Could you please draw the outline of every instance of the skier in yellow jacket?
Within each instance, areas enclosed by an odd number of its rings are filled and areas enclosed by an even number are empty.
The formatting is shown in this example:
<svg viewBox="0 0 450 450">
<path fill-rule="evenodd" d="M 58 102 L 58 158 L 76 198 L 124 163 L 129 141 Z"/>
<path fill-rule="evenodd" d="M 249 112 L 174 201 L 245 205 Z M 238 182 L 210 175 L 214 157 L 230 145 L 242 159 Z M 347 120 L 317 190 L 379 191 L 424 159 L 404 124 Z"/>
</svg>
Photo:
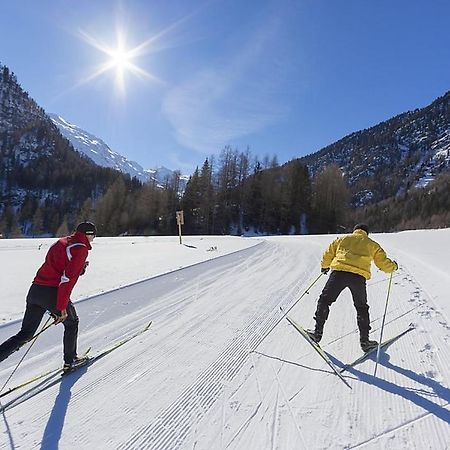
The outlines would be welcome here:
<svg viewBox="0 0 450 450">
<path fill-rule="evenodd" d="M 308 334 L 315 342 L 319 342 L 322 337 L 324 325 L 328 317 L 330 305 L 335 302 L 341 292 L 348 287 L 352 294 L 353 300 L 357 313 L 357 321 L 360 334 L 360 342 L 362 350 L 366 352 L 377 346 L 377 342 L 369 339 L 370 324 L 369 309 L 367 302 L 366 280 L 370 279 L 371 275 L 370 270 L 372 260 L 378 268 L 388 274 L 398 269 L 397 263 L 387 257 L 385 252 L 378 243 L 368 237 L 369 229 L 366 224 L 358 224 L 353 228 L 353 233 L 336 239 L 329 246 L 323 255 L 321 263 L 321 272 L 326 275 L 331 268 L 332 272 L 319 298 L 314 318 L 316 322 L 315 330 L 308 330 Z"/>
</svg>

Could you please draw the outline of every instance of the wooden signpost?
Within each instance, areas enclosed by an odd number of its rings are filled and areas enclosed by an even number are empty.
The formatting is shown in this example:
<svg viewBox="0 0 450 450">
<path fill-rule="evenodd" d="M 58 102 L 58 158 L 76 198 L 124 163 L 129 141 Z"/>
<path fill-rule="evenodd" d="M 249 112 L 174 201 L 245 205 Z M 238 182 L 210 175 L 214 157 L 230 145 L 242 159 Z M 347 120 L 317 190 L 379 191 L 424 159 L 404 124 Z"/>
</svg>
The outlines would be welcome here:
<svg viewBox="0 0 450 450">
<path fill-rule="evenodd" d="M 184 225 L 184 216 L 183 211 L 176 211 L 176 216 L 178 228 L 180 244 L 182 244 L 182 225 Z"/>
</svg>

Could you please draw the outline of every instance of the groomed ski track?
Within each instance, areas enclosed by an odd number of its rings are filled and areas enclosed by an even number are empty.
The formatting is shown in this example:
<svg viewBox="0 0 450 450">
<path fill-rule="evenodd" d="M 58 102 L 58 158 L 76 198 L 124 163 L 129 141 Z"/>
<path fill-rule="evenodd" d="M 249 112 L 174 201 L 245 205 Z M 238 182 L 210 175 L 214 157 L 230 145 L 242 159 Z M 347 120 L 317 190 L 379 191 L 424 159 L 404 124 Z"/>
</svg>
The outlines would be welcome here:
<svg viewBox="0 0 450 450">
<path fill-rule="evenodd" d="M 353 449 L 447 449 L 450 441 L 450 392 L 448 375 L 450 371 L 450 323 L 407 268 L 402 266 L 395 275 L 384 334 L 385 338 L 403 331 L 412 322 L 417 328 L 382 353 L 376 379 L 373 375 L 373 358 L 349 370 L 345 375 L 353 389 L 349 391 L 284 319 L 268 334 L 281 317 L 280 306 L 287 310 L 318 274 L 320 257 L 330 237 L 268 238 L 257 246 L 81 302 L 77 307 L 80 318 L 80 351 L 90 345 L 95 352 L 132 333 L 153 319 L 152 327 L 146 334 L 89 367 L 67 377 L 59 384 L 6 411 L 0 419 L 0 448 L 122 449 Z M 355 315 L 349 292 L 344 292 L 332 308 L 322 343 L 324 350 L 334 356 L 333 362 L 340 368 L 360 355 Z M 62 327 L 55 327 L 41 339 L 16 378 L 16 382 L 60 363 Z M 387 275 L 373 269 L 374 277 L 367 283 L 374 338 L 378 339 L 387 288 Z M 326 280 L 323 276 L 304 298 L 291 310 L 290 315 L 305 327 L 311 326 L 316 300 Z M 1 366 L 0 381 L 4 380 L 21 355 L 16 354 Z M 0 341 L 16 331 L 17 324 L 0 327 Z"/>
</svg>

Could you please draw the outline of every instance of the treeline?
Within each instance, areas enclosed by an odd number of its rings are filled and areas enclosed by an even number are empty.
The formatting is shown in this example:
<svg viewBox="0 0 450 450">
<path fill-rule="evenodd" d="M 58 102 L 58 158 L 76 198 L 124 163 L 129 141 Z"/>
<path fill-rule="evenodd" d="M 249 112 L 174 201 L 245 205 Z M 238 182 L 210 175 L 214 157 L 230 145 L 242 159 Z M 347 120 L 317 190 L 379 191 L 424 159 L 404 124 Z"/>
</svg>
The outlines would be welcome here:
<svg viewBox="0 0 450 450">
<path fill-rule="evenodd" d="M 275 158 L 260 161 L 248 152 L 240 152 L 229 147 L 224 149 L 218 157 L 207 158 L 201 168 L 196 169 L 188 182 L 184 193 L 180 194 L 180 174 L 176 171 L 162 188 L 152 184 L 142 184 L 138 181 L 116 173 L 116 177 L 104 193 L 92 193 L 93 186 L 82 178 L 74 180 L 74 186 L 79 184 L 84 196 L 76 197 L 73 192 L 63 192 L 55 198 L 42 200 L 42 191 L 29 191 L 20 208 L 6 207 L 0 217 L 0 232 L 11 237 L 16 236 L 62 235 L 70 232 L 79 220 L 95 220 L 101 235 L 113 236 L 124 234 L 166 235 L 175 234 L 177 230 L 175 212 L 183 209 L 185 218 L 184 233 L 189 234 L 236 234 L 251 233 L 274 234 L 300 234 L 326 232 L 336 232 L 345 217 L 349 196 L 342 173 L 336 166 L 328 167 L 312 181 L 306 167 L 297 159 L 281 167 Z"/>
<path fill-rule="evenodd" d="M 248 152 L 239 152 L 226 147 L 218 158 L 210 157 L 191 176 L 184 193 L 180 194 L 180 174 L 176 171 L 162 188 L 153 184 L 144 184 L 112 171 L 113 180 L 103 194 L 92 190 L 83 198 L 64 194 L 42 200 L 43 191 L 28 191 L 20 208 L 6 206 L 0 216 L 0 232 L 7 237 L 34 236 L 58 236 L 70 233 L 78 222 L 87 219 L 97 223 L 101 236 L 130 235 L 171 235 L 177 232 L 175 212 L 183 209 L 185 218 L 184 234 L 294 234 L 347 232 L 357 222 L 368 222 L 373 231 L 385 232 L 409 229 L 450 227 L 450 173 L 444 173 L 426 187 L 414 189 L 402 195 L 362 208 L 349 208 L 350 195 L 343 174 L 337 166 L 328 166 L 312 180 L 307 169 L 298 159 L 280 166 L 274 158 L 260 161 Z"/>
<path fill-rule="evenodd" d="M 403 194 L 366 207 L 353 210 L 348 218 L 354 222 L 364 221 L 370 224 L 372 229 L 380 232 L 399 231 L 413 229 L 430 229 L 450 227 L 450 172 L 444 172 L 424 188 L 415 188 Z"/>
<path fill-rule="evenodd" d="M 275 158 L 262 161 L 252 157 L 249 151 L 242 153 L 227 147 L 222 152 L 217 162 L 212 158 L 206 159 L 201 169 L 197 168 L 188 183 L 180 206 L 185 211 L 186 232 L 193 234 L 226 234 L 230 232 L 237 234 L 250 231 L 262 233 L 295 233 L 306 232 L 306 225 L 302 225 L 302 217 L 310 214 L 311 204 L 311 184 L 306 166 L 295 164 L 284 168 L 279 166 Z"/>
<path fill-rule="evenodd" d="M 188 183 L 181 201 L 181 208 L 185 214 L 185 231 L 190 234 L 305 234 L 315 232 L 335 232 L 345 215 L 349 199 L 349 195 L 343 175 L 337 166 L 328 167 L 312 181 L 308 168 L 297 159 L 280 166 L 275 158 L 266 157 L 261 161 L 251 155 L 250 151 L 240 152 L 227 147 L 221 153 L 217 160 L 213 157 L 206 159 L 201 168 L 195 170 Z"/>
</svg>

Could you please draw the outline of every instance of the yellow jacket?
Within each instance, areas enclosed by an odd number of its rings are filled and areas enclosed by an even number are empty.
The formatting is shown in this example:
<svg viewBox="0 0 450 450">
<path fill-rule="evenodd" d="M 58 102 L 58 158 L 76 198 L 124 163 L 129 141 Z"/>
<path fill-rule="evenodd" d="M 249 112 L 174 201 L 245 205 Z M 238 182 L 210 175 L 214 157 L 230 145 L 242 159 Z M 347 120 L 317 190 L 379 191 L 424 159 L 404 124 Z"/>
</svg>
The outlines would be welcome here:
<svg viewBox="0 0 450 450">
<path fill-rule="evenodd" d="M 323 255 L 321 263 L 321 268 L 331 268 L 331 270 L 350 272 L 361 275 L 367 279 L 371 278 L 370 268 L 372 260 L 379 269 L 387 273 L 391 273 L 398 268 L 396 263 L 388 258 L 385 252 L 378 243 L 369 238 L 366 232 L 358 228 L 351 234 L 338 238 L 331 243 Z"/>
</svg>

